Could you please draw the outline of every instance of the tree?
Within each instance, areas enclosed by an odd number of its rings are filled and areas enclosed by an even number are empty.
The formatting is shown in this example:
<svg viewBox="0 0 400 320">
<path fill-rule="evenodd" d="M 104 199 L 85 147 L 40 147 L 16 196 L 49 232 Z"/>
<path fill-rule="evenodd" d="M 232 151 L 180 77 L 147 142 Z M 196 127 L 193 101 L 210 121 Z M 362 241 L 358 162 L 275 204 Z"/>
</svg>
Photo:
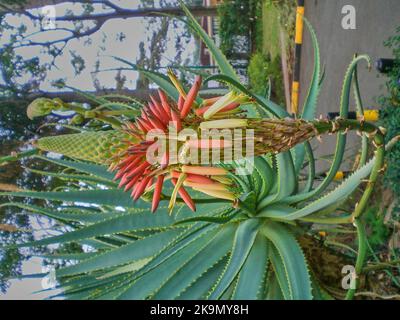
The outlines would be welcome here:
<svg viewBox="0 0 400 320">
<path fill-rule="evenodd" d="M 57 67 L 57 59 L 64 55 L 70 54 L 71 62 L 76 74 L 80 74 L 88 65 L 76 50 L 68 50 L 68 43 L 74 40 L 80 41 L 86 46 L 97 45 L 100 51 L 104 50 L 105 35 L 102 42 L 93 44 L 93 39 L 96 34 L 101 34 L 102 27 L 107 23 L 116 19 L 144 18 L 147 22 L 151 36 L 140 44 L 140 56 L 137 61 L 138 65 L 144 68 L 153 69 L 160 64 L 165 48 L 165 40 L 172 24 L 176 40 L 175 48 L 177 53 L 174 62 L 182 63 L 180 56 L 189 38 L 189 33 L 181 23 L 165 15 L 182 15 L 182 11 L 179 6 L 168 1 L 160 1 L 160 7 L 156 8 L 153 0 L 143 0 L 138 8 L 133 9 L 120 6 L 111 1 L 76 1 L 38 0 L 34 1 L 24 0 L 16 1 L 4 0 L 0 2 L 0 32 L 5 35 L 9 34 L 9 41 L 0 45 L 0 71 L 3 79 L 0 83 L 0 96 L 9 95 L 16 97 L 39 91 L 39 87 L 50 71 Z M 53 4 L 58 11 L 70 4 L 76 10 L 68 10 L 55 16 L 55 29 L 47 29 L 41 14 L 41 7 Z M 217 15 L 216 7 L 205 7 L 193 5 L 189 7 L 194 15 Z M 93 72 L 93 84 L 96 89 L 104 89 L 99 82 L 96 72 L 102 72 L 99 67 L 97 71 Z M 28 58 L 22 52 L 27 48 L 31 51 L 40 50 L 40 56 L 33 55 Z M 148 89 L 148 82 L 141 77 L 138 82 L 138 88 Z M 9 16 L 16 16 L 20 22 L 19 26 L 9 21 Z M 125 41 L 125 36 L 122 30 L 118 35 L 118 41 Z M 23 79 L 29 78 L 29 81 L 20 81 Z M 96 65 L 100 65 L 99 57 Z"/>
</svg>

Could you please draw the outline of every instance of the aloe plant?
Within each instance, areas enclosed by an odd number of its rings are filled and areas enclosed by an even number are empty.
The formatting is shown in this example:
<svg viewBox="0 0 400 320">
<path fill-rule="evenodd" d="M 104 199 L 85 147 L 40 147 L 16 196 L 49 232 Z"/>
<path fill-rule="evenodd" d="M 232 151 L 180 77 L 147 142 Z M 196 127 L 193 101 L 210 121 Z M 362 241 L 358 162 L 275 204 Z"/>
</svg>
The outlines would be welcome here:
<svg viewBox="0 0 400 320">
<path fill-rule="evenodd" d="M 361 217 L 383 164 L 383 129 L 366 122 L 346 120 L 352 83 L 357 87 L 354 75 L 358 61 L 369 60 L 366 56 L 354 57 L 345 76 L 340 107 L 340 118 L 333 121 L 314 119 L 318 93 L 321 83 L 319 51 L 314 31 L 306 21 L 313 39 L 315 56 L 314 74 L 301 117 L 292 120 L 284 109 L 264 97 L 253 94 L 241 84 L 229 63 L 183 5 L 188 17 L 188 24 L 204 41 L 220 66 L 221 74 L 208 78 L 226 82 L 231 90 L 227 95 L 210 100 L 199 98 L 200 78 L 188 92 L 170 73 L 168 77 L 149 71 L 142 71 L 162 87 L 159 100 L 155 98 L 134 120 L 131 114 L 118 113 L 88 112 L 90 116 L 113 126 L 113 130 L 88 132 L 39 139 L 35 144 L 39 150 L 58 152 L 74 160 L 55 159 L 40 155 L 33 156 L 68 169 L 61 172 L 36 172 L 82 183 L 78 187 L 70 186 L 64 191 L 29 191 L 1 193 L 15 197 L 28 197 L 48 200 L 48 206 L 42 207 L 16 202 L 5 203 L 0 206 L 16 206 L 57 220 L 69 226 L 72 230 L 60 235 L 17 245 L 21 247 L 77 242 L 94 248 L 91 252 L 65 256 L 55 255 L 47 258 L 76 262 L 56 271 L 59 287 L 63 289 L 62 297 L 73 299 L 319 299 L 331 298 L 307 261 L 300 244 L 307 233 L 310 223 L 356 225 L 359 245 L 355 273 L 361 273 L 365 257 L 365 233 Z M 145 132 L 155 128 L 165 130 L 171 120 L 177 128 L 250 128 L 255 130 L 256 145 L 254 163 L 245 158 L 229 163 L 221 163 L 212 167 L 201 167 L 178 163 L 171 164 L 166 156 L 157 165 L 148 165 L 141 155 L 151 146 L 143 141 Z M 348 130 L 358 130 L 376 146 L 375 156 L 368 163 L 365 156 L 356 171 L 333 190 L 327 191 L 341 164 Z M 309 140 L 324 133 L 337 134 L 337 145 L 330 170 L 322 182 L 315 187 L 314 159 Z M 368 184 L 352 214 L 336 214 L 335 210 L 368 178 Z M 250 164 L 254 169 L 250 175 L 237 175 L 232 171 L 244 164 Z M 303 164 L 308 164 L 309 172 L 307 181 L 303 184 L 298 177 Z M 96 104 L 113 106 L 109 100 L 100 98 Z M 49 110 L 35 112 L 34 105 L 28 110 L 35 115 L 42 115 Z M 347 291 L 347 298 L 353 298 L 355 289 Z M 77 210 L 74 203 L 86 204 Z M 63 108 L 75 107 L 62 103 Z"/>
</svg>

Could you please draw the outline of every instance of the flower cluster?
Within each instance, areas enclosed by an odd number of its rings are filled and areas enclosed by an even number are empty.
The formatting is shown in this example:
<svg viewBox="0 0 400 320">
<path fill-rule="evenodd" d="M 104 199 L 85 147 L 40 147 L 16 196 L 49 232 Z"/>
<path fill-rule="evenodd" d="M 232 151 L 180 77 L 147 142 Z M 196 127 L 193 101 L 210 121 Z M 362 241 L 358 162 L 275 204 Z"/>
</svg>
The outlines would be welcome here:
<svg viewBox="0 0 400 320">
<path fill-rule="evenodd" d="M 148 141 L 145 136 L 153 131 L 166 133 L 173 128 L 177 133 L 186 128 L 199 128 L 202 121 L 206 119 L 220 119 L 240 113 L 240 104 L 246 100 L 245 96 L 231 92 L 225 96 L 206 99 L 200 104 L 196 101 L 201 85 L 201 77 L 197 77 L 193 85 L 187 93 L 173 74 L 169 73 L 170 78 L 180 94 L 177 103 L 168 101 L 166 94 L 162 91 L 158 90 L 158 98 L 151 96 L 148 105 L 142 109 L 141 115 L 136 118 L 134 122 L 126 123 L 123 128 L 124 132 L 135 138 L 140 142 L 133 144 L 129 141 L 129 145 L 122 152 L 115 155 L 111 160 L 110 171 L 116 171 L 115 179 L 120 179 L 119 186 L 130 192 L 133 199 L 137 200 L 146 192 L 153 191 L 152 212 L 156 211 L 162 195 L 163 183 L 169 178 L 175 187 L 170 197 L 169 210 L 173 209 L 178 193 L 188 207 L 195 211 L 195 203 L 185 188 L 191 188 L 211 196 L 232 201 L 236 198 L 231 186 L 231 180 L 226 177 L 228 171 L 222 168 L 209 166 L 194 165 L 172 162 L 168 150 L 164 150 L 157 163 L 148 162 L 147 154 L 160 148 L 157 141 Z M 215 144 L 199 140 L 189 147 L 204 148 L 205 144 L 209 147 L 215 147 Z"/>
</svg>

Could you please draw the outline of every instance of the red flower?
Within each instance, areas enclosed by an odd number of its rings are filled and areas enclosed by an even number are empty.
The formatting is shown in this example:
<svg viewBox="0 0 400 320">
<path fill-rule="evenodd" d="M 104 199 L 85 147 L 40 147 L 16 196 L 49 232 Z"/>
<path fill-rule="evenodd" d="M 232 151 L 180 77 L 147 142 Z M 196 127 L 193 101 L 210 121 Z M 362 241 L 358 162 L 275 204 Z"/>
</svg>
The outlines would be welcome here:
<svg viewBox="0 0 400 320">
<path fill-rule="evenodd" d="M 128 146 L 123 153 L 117 155 L 110 167 L 112 171 L 116 170 L 115 179 L 120 179 L 119 187 L 131 192 L 132 198 L 136 201 L 147 191 L 153 191 L 152 212 L 156 211 L 161 199 L 163 184 L 169 178 L 175 187 L 170 200 L 170 210 L 174 206 L 177 193 L 194 212 L 196 209 L 195 204 L 184 187 L 190 187 L 201 191 L 202 188 L 211 187 L 211 192 L 206 193 L 226 199 L 234 199 L 233 193 L 229 190 L 229 179 L 224 180 L 227 184 L 221 183 L 221 179 L 215 180 L 214 177 L 228 174 L 225 169 L 199 166 L 175 165 L 169 166 L 169 154 L 167 150 L 162 156 L 160 163 L 152 164 L 146 160 L 146 155 L 150 148 L 158 148 L 157 142 L 151 141 L 146 141 L 146 134 L 150 131 L 156 129 L 168 134 L 169 126 L 172 122 L 179 133 L 186 126 L 190 126 L 193 119 L 201 117 L 210 107 L 219 101 L 221 97 L 204 100 L 203 106 L 194 111 L 195 101 L 201 86 L 201 76 L 196 77 L 195 82 L 187 94 L 183 90 L 176 78 L 169 73 L 172 81 L 176 86 L 180 94 L 177 104 L 170 103 L 162 90 L 158 91 L 158 99 L 151 95 L 149 104 L 144 107 L 140 116 L 136 118 L 135 123 L 128 123 L 122 128 L 125 132 L 138 138 L 141 142 Z M 223 113 L 238 109 L 240 103 L 232 102 L 219 110 Z M 198 141 L 189 147 L 204 148 L 209 143 Z M 218 140 L 210 144 L 211 147 L 224 147 L 223 141 Z"/>
</svg>

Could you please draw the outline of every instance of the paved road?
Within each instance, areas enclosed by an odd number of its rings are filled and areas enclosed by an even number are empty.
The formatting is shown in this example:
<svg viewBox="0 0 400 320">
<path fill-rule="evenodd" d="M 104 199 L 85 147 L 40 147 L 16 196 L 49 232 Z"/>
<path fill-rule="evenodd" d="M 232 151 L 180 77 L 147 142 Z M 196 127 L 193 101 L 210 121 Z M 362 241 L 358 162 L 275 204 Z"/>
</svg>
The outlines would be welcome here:
<svg viewBox="0 0 400 320">
<path fill-rule="evenodd" d="M 305 15 L 315 28 L 321 49 L 321 63 L 325 65 L 326 75 L 319 99 L 317 115 L 338 110 L 342 81 L 348 65 L 355 53 L 364 53 L 369 55 L 373 61 L 381 57 L 390 57 L 392 52 L 383 46 L 383 41 L 395 33 L 396 27 L 400 26 L 400 0 L 305 0 Z M 372 107 L 376 106 L 374 98 L 384 91 L 383 85 L 385 81 L 384 77 L 378 75 L 374 68 L 369 73 L 360 63 L 359 72 L 360 87 L 365 107 Z M 308 85 L 312 74 L 313 52 L 309 34 L 305 28 L 303 44 L 300 81 L 301 87 L 300 102 L 302 102 L 307 92 Z M 344 5 L 353 5 L 356 11 L 356 30 L 343 30 L 341 21 L 344 16 L 341 12 Z M 334 137 L 324 137 L 324 143 L 318 146 L 317 155 L 333 153 L 334 148 Z M 356 135 L 350 135 L 348 145 L 357 147 L 358 140 Z M 320 163 L 319 168 L 326 167 Z"/>
</svg>

